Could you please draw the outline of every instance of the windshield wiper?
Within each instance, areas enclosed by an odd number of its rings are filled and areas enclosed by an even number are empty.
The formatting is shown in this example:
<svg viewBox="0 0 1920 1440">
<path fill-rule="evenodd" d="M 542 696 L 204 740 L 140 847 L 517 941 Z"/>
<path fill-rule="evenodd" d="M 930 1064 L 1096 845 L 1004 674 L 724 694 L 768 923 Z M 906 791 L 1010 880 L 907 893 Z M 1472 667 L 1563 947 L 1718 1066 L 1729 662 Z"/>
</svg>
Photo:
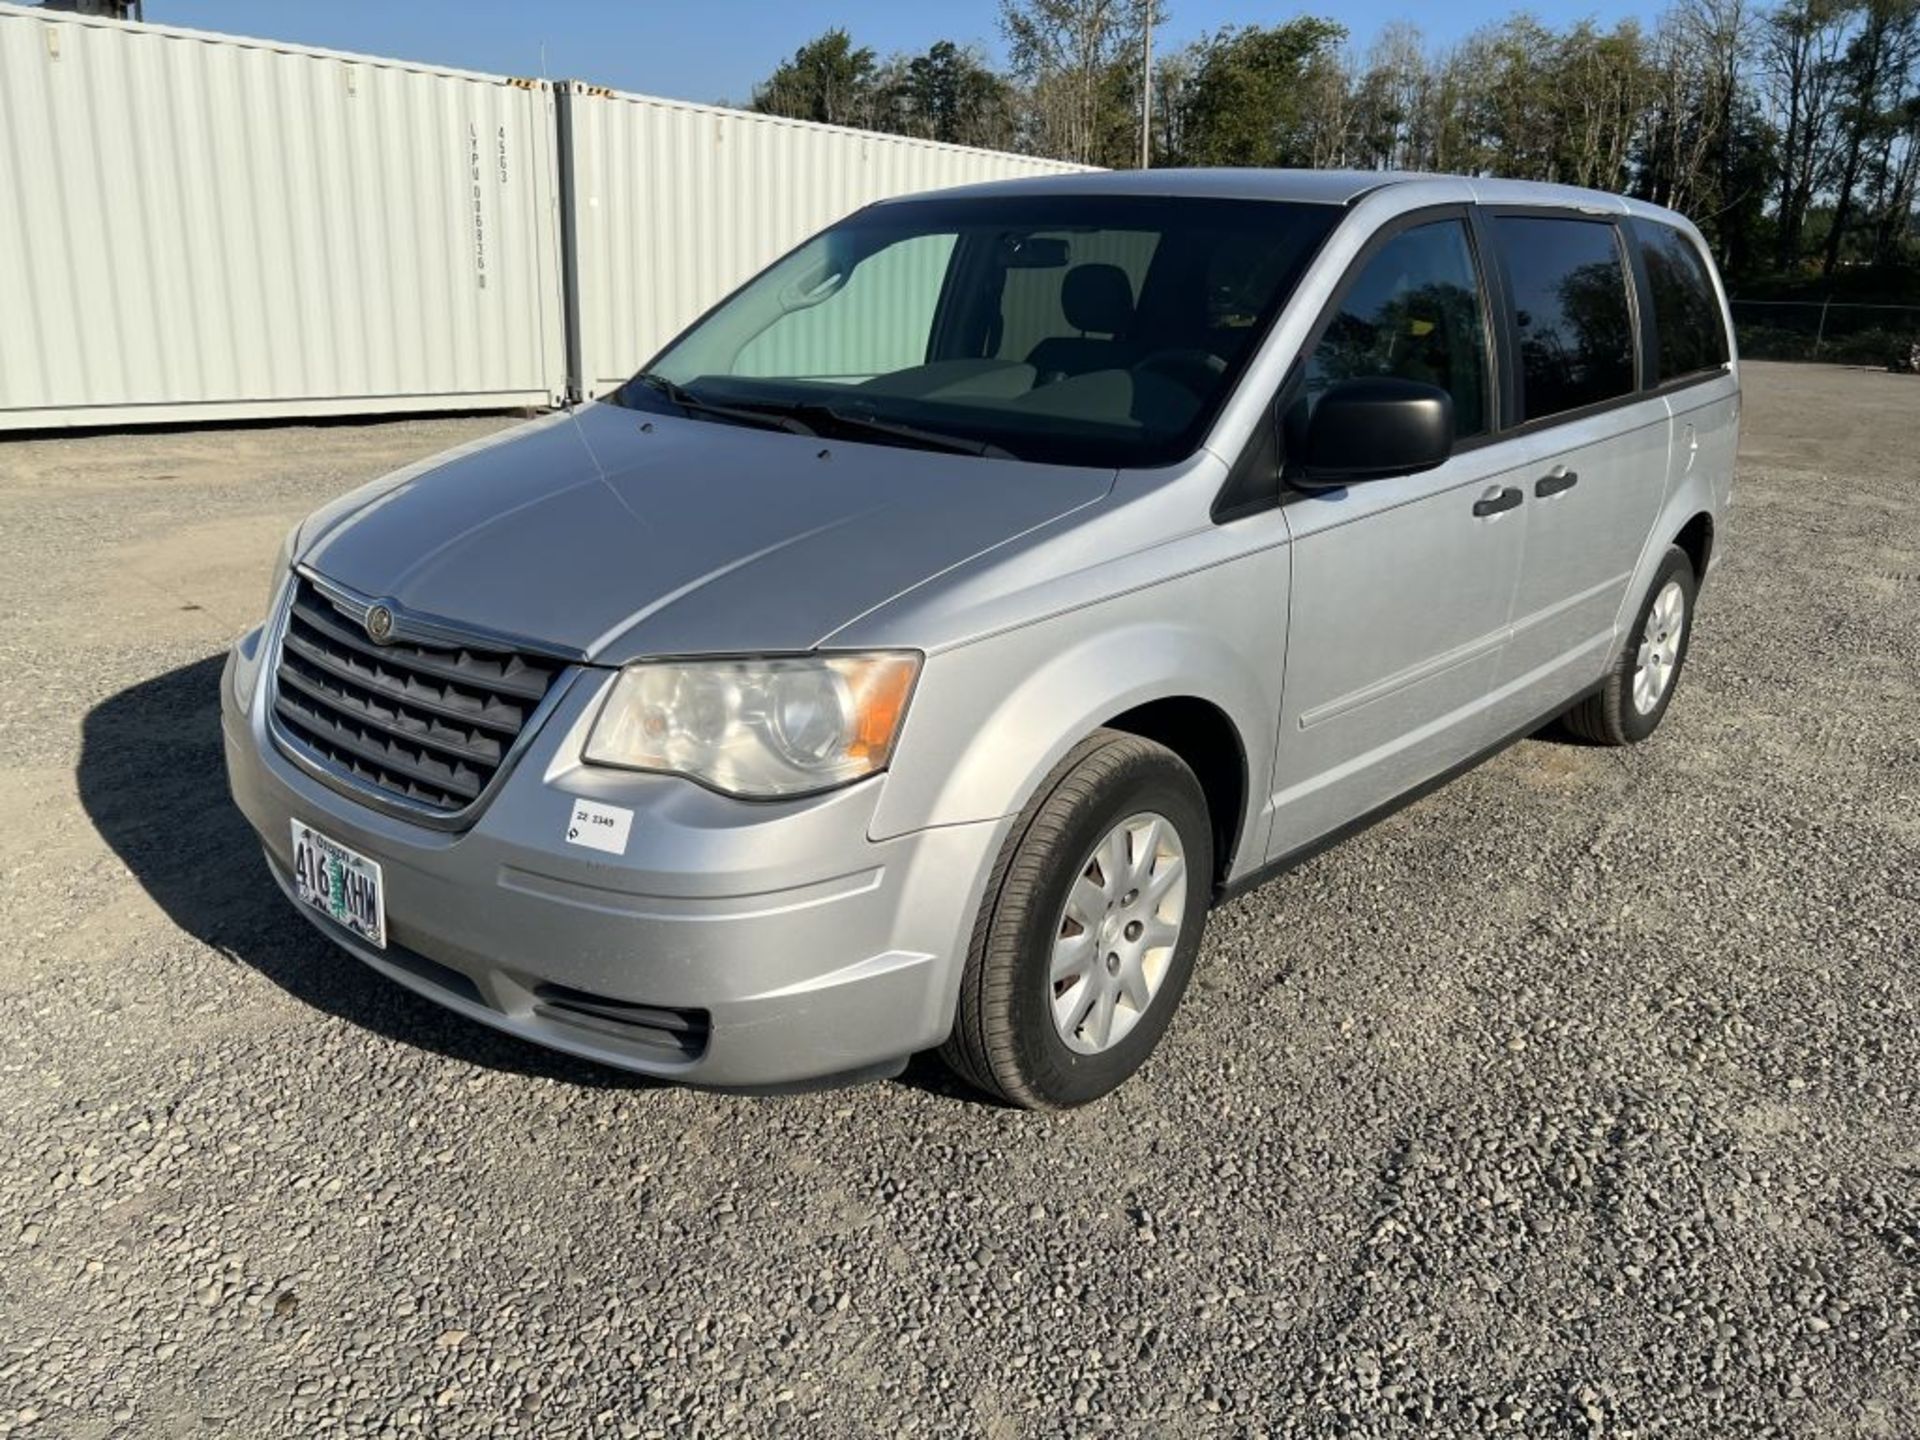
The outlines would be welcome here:
<svg viewBox="0 0 1920 1440">
<path fill-rule="evenodd" d="M 999 459 L 1016 459 L 1011 452 L 993 443 L 879 418 L 872 415 L 846 410 L 824 402 L 793 402 L 781 407 L 784 413 L 805 415 L 811 419 L 872 435 L 888 437 L 918 447 Z M 815 422 L 816 433 L 821 426 Z"/>
<path fill-rule="evenodd" d="M 785 430 L 797 434 L 817 438 L 823 424 L 890 439 L 921 448 L 999 459 L 1018 458 L 996 444 L 847 410 L 823 401 L 756 400 L 735 404 L 723 404 L 701 398 L 667 377 L 644 371 L 633 378 L 655 389 L 689 413 L 704 414 L 727 420 Z"/>
<path fill-rule="evenodd" d="M 790 433 L 811 437 L 817 433 L 812 427 L 792 415 L 767 409 L 730 406 L 702 399 L 667 377 L 651 372 L 640 372 L 633 379 L 658 391 L 673 403 L 690 414 L 701 414 L 732 422 L 782 430 Z"/>
</svg>

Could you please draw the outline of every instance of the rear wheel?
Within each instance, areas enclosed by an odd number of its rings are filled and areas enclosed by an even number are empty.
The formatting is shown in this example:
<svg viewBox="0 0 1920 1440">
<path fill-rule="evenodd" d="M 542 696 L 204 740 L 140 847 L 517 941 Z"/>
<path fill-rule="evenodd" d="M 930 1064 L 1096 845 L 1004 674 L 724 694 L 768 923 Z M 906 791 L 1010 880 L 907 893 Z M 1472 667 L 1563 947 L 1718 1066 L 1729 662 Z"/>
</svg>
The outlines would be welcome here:
<svg viewBox="0 0 1920 1440">
<path fill-rule="evenodd" d="M 1657 728 L 1673 696 L 1686 658 L 1698 584 L 1687 554 L 1677 546 L 1668 548 L 1643 600 L 1627 644 L 1617 657 L 1601 689 L 1566 713 L 1565 723 L 1572 732 L 1595 743 L 1618 746 L 1645 740 Z"/>
<path fill-rule="evenodd" d="M 1102 730 L 1081 744 L 1054 770 L 1018 822 L 990 880 L 963 974 L 955 1027 L 941 1054 L 964 1080 L 1013 1104 L 1044 1109 L 1084 1104 L 1115 1088 L 1139 1068 L 1163 1035 L 1187 985 L 1211 896 L 1212 832 L 1203 792 L 1191 770 L 1167 748 L 1135 736 Z"/>
</svg>

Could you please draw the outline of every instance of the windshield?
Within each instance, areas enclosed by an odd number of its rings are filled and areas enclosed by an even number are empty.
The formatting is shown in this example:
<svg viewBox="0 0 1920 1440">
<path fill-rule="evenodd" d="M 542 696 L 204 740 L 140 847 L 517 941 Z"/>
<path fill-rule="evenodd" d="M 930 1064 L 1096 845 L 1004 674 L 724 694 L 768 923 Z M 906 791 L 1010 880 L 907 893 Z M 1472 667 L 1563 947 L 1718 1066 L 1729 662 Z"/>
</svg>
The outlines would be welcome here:
<svg viewBox="0 0 1920 1440">
<path fill-rule="evenodd" d="M 707 314 L 611 400 L 728 423 L 763 423 L 806 433 L 1070 464 L 1134 466 L 1168 463 L 1194 450 L 1313 251 L 1341 213 L 1335 207 L 1238 200 L 1038 195 L 896 202 L 870 207 L 800 246 Z"/>
</svg>

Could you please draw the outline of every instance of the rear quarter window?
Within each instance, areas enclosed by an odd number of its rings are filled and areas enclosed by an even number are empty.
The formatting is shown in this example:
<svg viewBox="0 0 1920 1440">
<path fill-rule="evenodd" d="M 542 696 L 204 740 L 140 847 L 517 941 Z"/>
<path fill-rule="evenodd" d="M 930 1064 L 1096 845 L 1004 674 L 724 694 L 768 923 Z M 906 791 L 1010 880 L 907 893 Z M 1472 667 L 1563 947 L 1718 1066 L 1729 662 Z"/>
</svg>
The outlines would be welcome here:
<svg viewBox="0 0 1920 1440">
<path fill-rule="evenodd" d="M 1626 396 L 1634 390 L 1634 331 L 1625 270 L 1614 227 L 1611 222 L 1539 216 L 1498 215 L 1491 222 L 1509 282 L 1517 334 L 1522 420 L 1531 421 Z"/>
<path fill-rule="evenodd" d="M 1647 276 L 1655 340 L 1656 376 L 1662 383 L 1718 368 L 1727 362 L 1730 352 L 1724 319 L 1704 257 L 1686 234 L 1660 222 L 1637 220 L 1634 226 Z"/>
</svg>

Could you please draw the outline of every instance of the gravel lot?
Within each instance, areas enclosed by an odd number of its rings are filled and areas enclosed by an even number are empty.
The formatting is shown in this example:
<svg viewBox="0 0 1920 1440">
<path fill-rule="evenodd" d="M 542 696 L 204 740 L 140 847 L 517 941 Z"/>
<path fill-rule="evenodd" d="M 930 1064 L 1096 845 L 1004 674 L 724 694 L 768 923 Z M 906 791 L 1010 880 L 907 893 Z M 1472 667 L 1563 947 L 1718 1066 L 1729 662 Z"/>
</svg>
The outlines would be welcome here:
<svg viewBox="0 0 1920 1440">
<path fill-rule="evenodd" d="M 291 521 L 352 483 L 504 423 L 498 418 L 82 437 L 0 445 L 0 1239 L 0 1436 L 956 1434 L 1920 1435 L 1920 475 L 1920 381 L 1865 372 L 1751 365 L 1738 498 L 1679 697 L 1657 741 L 1624 753 L 1535 738 L 1379 827 L 1216 914 L 1182 1018 L 1146 1074 L 1103 1106 L 1061 1117 L 991 1109 L 919 1062 L 900 1082 L 758 1100 L 655 1087 L 505 1040 L 417 1001 L 328 948 L 281 900 L 223 791 L 215 696 L 221 651 L 263 604 L 268 562 Z"/>
</svg>

